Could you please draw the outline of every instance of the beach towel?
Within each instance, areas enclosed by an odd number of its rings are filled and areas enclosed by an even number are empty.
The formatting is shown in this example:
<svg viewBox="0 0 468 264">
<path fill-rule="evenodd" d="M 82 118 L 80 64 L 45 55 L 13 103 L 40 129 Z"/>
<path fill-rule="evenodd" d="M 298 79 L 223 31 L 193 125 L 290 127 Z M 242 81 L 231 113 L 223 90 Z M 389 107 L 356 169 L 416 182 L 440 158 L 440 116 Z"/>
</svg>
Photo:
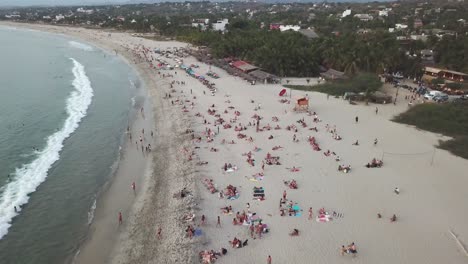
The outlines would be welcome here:
<svg viewBox="0 0 468 264">
<path fill-rule="evenodd" d="M 195 229 L 194 236 L 201 236 L 202 234 L 202 230 L 200 229 Z"/>
<path fill-rule="evenodd" d="M 234 200 L 238 199 L 240 195 L 238 193 L 237 195 L 229 197 L 227 198 L 230 200 Z"/>
<path fill-rule="evenodd" d="M 328 222 L 332 220 L 331 216 L 327 214 L 323 214 L 325 215 L 320 215 L 316 217 L 316 221 L 319 222 Z"/>
<path fill-rule="evenodd" d="M 292 209 L 297 213 L 294 215 L 292 215 L 298 217 L 302 215 L 301 211 L 302 211 L 300 207 L 301 206 L 295 205 L 293 205 Z"/>
</svg>

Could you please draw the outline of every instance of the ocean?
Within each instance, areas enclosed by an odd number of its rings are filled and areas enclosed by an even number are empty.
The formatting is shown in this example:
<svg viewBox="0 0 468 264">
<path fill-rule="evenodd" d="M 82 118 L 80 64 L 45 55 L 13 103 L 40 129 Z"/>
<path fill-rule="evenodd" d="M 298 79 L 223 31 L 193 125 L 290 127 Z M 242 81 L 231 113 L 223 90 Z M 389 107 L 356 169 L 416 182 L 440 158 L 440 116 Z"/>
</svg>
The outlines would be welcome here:
<svg viewBox="0 0 468 264">
<path fill-rule="evenodd" d="M 81 41 L 58 35 L 22 29 L 0 27 L 0 264 L 45 263 L 49 264 L 70 262 L 80 245 L 84 241 L 93 218 L 97 197 L 111 177 L 119 157 L 119 150 L 124 141 L 124 133 L 131 117 L 135 113 L 134 104 L 138 99 L 139 83 L 136 73 L 120 58 Z"/>
</svg>

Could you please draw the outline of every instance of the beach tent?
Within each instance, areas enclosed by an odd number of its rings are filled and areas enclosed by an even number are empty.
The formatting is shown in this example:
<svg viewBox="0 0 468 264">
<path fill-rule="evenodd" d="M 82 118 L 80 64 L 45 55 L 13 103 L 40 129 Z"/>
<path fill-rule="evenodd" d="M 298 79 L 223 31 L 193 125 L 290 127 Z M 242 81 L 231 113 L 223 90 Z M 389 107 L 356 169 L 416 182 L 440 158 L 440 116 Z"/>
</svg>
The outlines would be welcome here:
<svg viewBox="0 0 468 264">
<path fill-rule="evenodd" d="M 309 99 L 305 97 L 297 99 L 296 104 L 295 108 L 294 106 L 294 111 L 308 111 L 309 107 Z"/>
</svg>

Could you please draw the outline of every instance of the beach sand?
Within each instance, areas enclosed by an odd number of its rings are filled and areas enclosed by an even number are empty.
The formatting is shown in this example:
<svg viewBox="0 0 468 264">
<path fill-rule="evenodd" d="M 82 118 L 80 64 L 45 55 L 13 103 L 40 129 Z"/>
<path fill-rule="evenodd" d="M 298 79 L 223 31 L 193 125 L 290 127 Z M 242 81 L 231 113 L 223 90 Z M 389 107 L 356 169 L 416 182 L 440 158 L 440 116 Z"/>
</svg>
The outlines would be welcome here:
<svg viewBox="0 0 468 264">
<path fill-rule="evenodd" d="M 378 105 L 379 113 L 375 113 L 375 105 L 351 105 L 345 101 L 317 93 L 308 93 L 311 111 L 316 113 L 321 122 L 313 122 L 313 116 L 292 111 L 295 99 L 305 96 L 307 92 L 293 91 L 290 104 L 279 102 L 280 85 L 253 85 L 213 67 L 220 79 L 208 79 L 216 85 L 217 93 L 213 97 L 205 86 L 179 69 L 160 73 L 175 75 L 169 78 L 163 78 L 143 60 L 139 60 L 123 46 L 132 47 L 142 45 L 149 49 L 187 46 L 177 42 L 160 42 L 134 37 L 126 33 L 108 33 L 103 31 L 38 25 L 25 25 L 31 28 L 70 35 L 109 50 L 115 50 L 137 69 L 147 88 L 154 117 L 155 137 L 150 170 L 143 175 L 136 198 L 132 201 L 127 194 L 116 201 L 112 199 L 131 189 L 118 183 L 120 178 L 131 177 L 123 168 L 116 175 L 104 197 L 108 196 L 109 202 L 104 198 L 98 206 L 90 237 L 78 256 L 76 263 L 138 263 L 197 263 L 199 250 L 227 248 L 228 254 L 218 259 L 216 263 L 265 263 L 270 254 L 274 263 L 464 263 L 468 260 L 462 247 L 468 240 L 468 209 L 466 192 L 468 161 L 454 156 L 446 151 L 433 148 L 446 137 L 392 122 L 391 117 L 407 109 L 407 103 L 402 99 L 395 105 Z M 256 213 L 270 229 L 261 239 L 251 239 L 247 226 L 233 226 L 232 220 L 236 212 L 247 211 L 246 203 L 250 203 L 250 211 Z M 207 113 L 208 108 L 215 109 L 226 122 L 235 118 L 234 111 L 241 112 L 232 128 L 240 123 L 248 129 L 240 132 L 253 138 L 253 142 L 237 138 L 238 132 L 220 127 L 220 133 L 214 137 L 212 142 L 207 142 L 206 129 L 216 132 L 215 117 Z M 241 196 L 231 201 L 209 192 L 204 183 L 205 178 L 212 179 L 220 191 L 230 184 L 238 188 Z M 287 198 L 302 209 L 301 216 L 280 216 L 279 202 L 285 189 Z M 128 207 L 129 218 L 119 230 L 111 207 L 120 202 Z M 251 181 L 252 175 L 261 172 L 261 163 L 268 153 L 280 157 L 281 165 L 265 165 L 263 180 Z M 279 125 L 282 129 L 256 132 L 255 126 L 247 126 L 255 113 L 263 117 L 260 127 Z M 315 218 L 322 207 L 329 212 L 336 212 L 340 215 L 329 222 L 317 222 Z M 339 255 L 340 246 L 356 242 L 358 252 L 357 256 Z M 198 64 L 197 73 L 205 75 L 210 66 L 199 63 L 193 58 L 189 57 L 183 59 L 186 65 Z M 256 186 L 265 188 L 265 201 L 252 200 L 252 189 Z M 227 242 L 235 237 L 244 240 L 249 239 L 248 246 L 238 249 L 232 248 Z M 190 224 L 201 230 L 201 235 L 191 239 L 186 237 L 185 228 Z M 367 168 L 363 166 L 374 158 L 384 161 L 383 168 Z M 314 136 L 322 151 L 314 151 L 307 140 L 309 136 Z M 235 164 L 239 169 L 230 174 L 221 169 L 225 163 Z M 293 179 L 297 180 L 298 190 L 289 189 L 282 181 Z M 326 129 L 328 123 L 343 139 L 336 141 Z M 172 196 L 184 187 L 191 193 L 183 199 Z M 347 174 L 336 170 L 339 164 L 351 165 L 352 171 Z M 251 151 L 256 165 L 250 166 L 242 154 Z M 224 215 L 219 208 L 233 206 L 234 215 Z M 196 214 L 195 222 L 184 222 L 182 218 L 189 213 Z M 169 90 L 170 81 L 185 81 L 186 85 L 174 85 L 175 93 Z M 341 157 L 341 162 L 334 161 L 336 157 L 323 155 L 328 149 Z M 201 142 L 192 139 L 185 129 L 193 129 L 195 137 L 202 136 Z M 300 232 L 300 236 L 292 237 L 287 234 L 296 227 Z M 201 214 L 207 217 L 206 225 L 199 227 Z M 298 132 L 285 130 L 288 125 L 297 125 Z M 313 219 L 308 221 L 308 207 L 313 207 Z M 389 219 L 394 213 L 398 216 L 397 222 L 391 223 Z M 223 139 L 229 141 L 234 140 L 237 144 L 221 144 Z M 162 239 L 158 239 L 156 231 L 162 227 Z M 304 118 L 306 129 L 296 122 Z M 401 190 L 399 196 L 392 191 L 396 186 Z M 221 220 L 221 227 L 216 227 L 217 215 Z M 294 166 L 300 170 L 294 173 L 288 170 Z M 454 238 L 450 232 L 456 234 L 462 246 Z M 163 99 L 168 92 L 172 95 L 171 99 Z M 196 165 L 200 161 L 208 161 L 206 165 Z M 193 150 L 193 161 L 187 159 Z M 294 133 L 300 142 L 293 142 Z M 278 145 L 283 147 L 279 150 L 271 150 Z M 308 130 L 317 126 L 318 132 Z M 352 145 L 358 139 L 360 146 Z"/>
</svg>

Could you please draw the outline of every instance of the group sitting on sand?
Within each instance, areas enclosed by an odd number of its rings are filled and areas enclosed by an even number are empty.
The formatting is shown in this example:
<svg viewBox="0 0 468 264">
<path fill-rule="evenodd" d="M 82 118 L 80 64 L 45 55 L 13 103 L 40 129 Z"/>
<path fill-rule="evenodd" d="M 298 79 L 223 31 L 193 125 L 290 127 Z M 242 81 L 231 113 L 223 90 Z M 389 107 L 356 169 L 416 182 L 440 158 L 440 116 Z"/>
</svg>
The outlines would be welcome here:
<svg viewBox="0 0 468 264">
<path fill-rule="evenodd" d="M 346 247 L 343 245 L 342 245 L 341 249 L 341 253 L 342 257 L 346 252 L 346 254 L 350 254 L 354 255 L 358 253 L 357 252 L 356 246 L 354 242 L 351 243 L 351 244 Z"/>
<path fill-rule="evenodd" d="M 374 158 L 373 158 L 371 162 L 366 164 L 365 166 L 368 168 L 379 168 L 383 166 L 383 162 L 382 160 L 378 160 Z"/>
</svg>

